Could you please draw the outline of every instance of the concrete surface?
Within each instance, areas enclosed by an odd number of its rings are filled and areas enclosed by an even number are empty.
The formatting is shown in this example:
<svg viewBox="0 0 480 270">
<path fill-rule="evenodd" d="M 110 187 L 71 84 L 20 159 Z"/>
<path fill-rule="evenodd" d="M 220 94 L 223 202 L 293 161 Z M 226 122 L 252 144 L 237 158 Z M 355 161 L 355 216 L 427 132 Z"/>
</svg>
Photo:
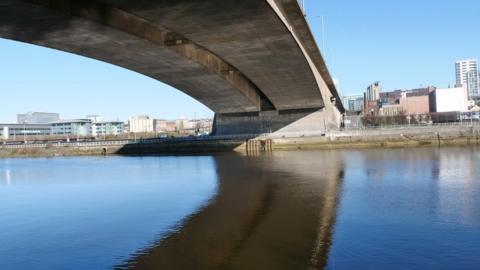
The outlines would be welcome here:
<svg viewBox="0 0 480 270">
<path fill-rule="evenodd" d="M 246 127 L 243 133 L 267 118 L 262 116 L 263 111 L 272 111 L 279 116 L 289 112 L 295 112 L 287 121 L 275 119 L 273 125 L 283 122 L 291 125 L 290 121 L 298 116 L 297 110 L 309 110 L 315 113 L 314 119 L 322 109 L 322 118 L 311 127 L 316 131 L 319 125 L 338 127 L 340 122 L 341 100 L 307 23 L 296 0 L 224 0 L 220 1 L 212 0 L 201 1 L 195 0 L 158 1 L 148 0 L 83 0 L 31 0 L 27 1 L 13 0 L 0 0 L 0 37 L 36 44 L 100 60 L 132 70 L 166 83 L 193 97 L 220 115 L 244 113 L 258 113 L 260 119 L 250 118 L 251 123 L 236 128 Z"/>
</svg>

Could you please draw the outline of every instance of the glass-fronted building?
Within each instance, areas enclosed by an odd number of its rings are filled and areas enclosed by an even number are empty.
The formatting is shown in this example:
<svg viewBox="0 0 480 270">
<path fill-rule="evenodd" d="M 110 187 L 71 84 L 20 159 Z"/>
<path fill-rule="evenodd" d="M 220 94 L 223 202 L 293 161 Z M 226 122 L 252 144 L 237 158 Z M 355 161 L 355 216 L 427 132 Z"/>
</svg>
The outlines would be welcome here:
<svg viewBox="0 0 480 270">
<path fill-rule="evenodd" d="M 58 121 L 51 123 L 51 135 L 63 135 L 86 136 L 91 136 L 92 121 L 88 119 L 75 119 L 73 120 L 64 120 Z"/>
<path fill-rule="evenodd" d="M 118 135 L 124 133 L 124 123 L 120 121 L 108 121 L 106 122 L 96 122 L 92 123 L 91 131 L 91 135 L 94 136 L 114 135 Z"/>
<path fill-rule="evenodd" d="M 0 124 L 0 138 L 4 140 L 12 139 L 13 140 L 23 140 L 24 137 L 29 136 L 27 137 L 36 136 L 47 136 L 51 134 L 51 126 L 47 124 Z"/>
</svg>

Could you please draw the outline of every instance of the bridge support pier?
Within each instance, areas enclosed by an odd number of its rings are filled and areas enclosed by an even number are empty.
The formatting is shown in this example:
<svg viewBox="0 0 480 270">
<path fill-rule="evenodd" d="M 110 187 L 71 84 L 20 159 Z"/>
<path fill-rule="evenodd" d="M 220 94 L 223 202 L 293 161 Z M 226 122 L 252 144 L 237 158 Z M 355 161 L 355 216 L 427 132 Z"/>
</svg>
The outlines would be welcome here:
<svg viewBox="0 0 480 270">
<path fill-rule="evenodd" d="M 213 135 L 253 135 L 274 133 L 279 135 L 283 134 L 303 136 L 320 134 L 324 134 L 330 130 L 338 129 L 340 124 L 338 117 L 333 113 L 328 111 L 323 108 L 321 109 L 318 108 L 314 109 L 301 109 L 277 111 L 267 111 L 251 113 L 225 114 L 216 114 L 213 129 Z"/>
</svg>

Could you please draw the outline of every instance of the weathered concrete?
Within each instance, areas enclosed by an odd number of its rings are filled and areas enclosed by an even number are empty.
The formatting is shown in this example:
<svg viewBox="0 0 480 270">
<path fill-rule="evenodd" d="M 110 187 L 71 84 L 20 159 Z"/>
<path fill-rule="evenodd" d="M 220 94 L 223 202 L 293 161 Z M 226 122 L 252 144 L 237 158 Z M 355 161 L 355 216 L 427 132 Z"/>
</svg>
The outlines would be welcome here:
<svg viewBox="0 0 480 270">
<path fill-rule="evenodd" d="M 224 115 L 235 113 L 259 113 L 259 119 L 248 118 L 253 122 L 242 126 L 248 129 L 260 126 L 254 122 L 265 122 L 264 111 L 275 111 L 279 116 L 288 111 L 294 112 L 291 117 L 277 117 L 271 125 L 278 127 L 273 131 L 284 128 L 277 123 L 288 123 L 297 116 L 296 110 L 322 111 L 322 118 L 309 129 L 318 130 L 318 126 L 339 126 L 340 112 L 343 108 L 331 77 L 300 8 L 296 0 L 250 0 L 238 1 L 232 0 L 212 1 L 185 0 L 167 1 L 139 0 L 84 0 L 31 0 L 27 1 L 13 0 L 0 0 L 0 37 L 12 39 L 66 51 L 114 64 L 146 75 L 171 85 L 200 101 L 225 119 Z M 223 131 L 228 123 L 217 129 Z"/>
<path fill-rule="evenodd" d="M 173 86 L 198 100 L 218 113 L 259 111 L 261 102 L 259 91 L 247 78 L 230 65 L 215 55 L 183 38 L 178 34 L 121 10 L 91 1 L 31 1 L 39 4 L 26 3 L 23 1 L 0 1 L 0 37 L 22 41 L 73 53 L 111 63 L 140 73 L 159 80 Z"/>
<path fill-rule="evenodd" d="M 321 134 L 338 127 L 331 121 L 329 121 L 330 117 L 329 112 L 324 109 L 304 109 L 302 110 L 270 111 L 257 113 L 241 114 L 217 114 L 214 122 L 215 134 L 229 135 L 240 134 L 252 134 L 275 133 L 279 134 L 288 133 L 300 133 L 304 132 Z"/>
<path fill-rule="evenodd" d="M 480 145 L 480 125 L 469 126 L 464 124 L 459 126 L 443 126 L 423 127 L 401 128 L 392 128 L 361 130 L 337 131 L 329 132 L 323 136 L 307 136 L 303 137 L 293 136 L 273 136 L 274 149 L 326 149 L 349 148 L 376 148 L 381 147 L 388 148 L 407 147 L 430 146 L 436 147 L 440 146 L 457 145 Z"/>
</svg>

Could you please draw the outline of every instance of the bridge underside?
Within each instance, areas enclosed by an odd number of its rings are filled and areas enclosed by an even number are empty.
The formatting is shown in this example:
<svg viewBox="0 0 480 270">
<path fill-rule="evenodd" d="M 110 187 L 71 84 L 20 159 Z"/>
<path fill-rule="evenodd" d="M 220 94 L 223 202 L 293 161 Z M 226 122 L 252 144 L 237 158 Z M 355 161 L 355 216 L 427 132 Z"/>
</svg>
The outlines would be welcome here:
<svg viewBox="0 0 480 270">
<path fill-rule="evenodd" d="M 129 69 L 171 85 L 203 103 L 217 114 L 217 130 L 218 134 L 275 131 L 314 114 L 324 120 L 314 121 L 315 129 L 323 129 L 327 126 L 338 126 L 337 107 L 341 108 L 337 92 L 296 0 L 226 0 L 218 1 L 178 0 L 174 1 L 132 0 L 115 1 L 111 0 L 33 0 L 29 1 L 11 0 L 0 0 L 0 37 L 16 40 L 56 49 L 96 59 Z"/>
</svg>

